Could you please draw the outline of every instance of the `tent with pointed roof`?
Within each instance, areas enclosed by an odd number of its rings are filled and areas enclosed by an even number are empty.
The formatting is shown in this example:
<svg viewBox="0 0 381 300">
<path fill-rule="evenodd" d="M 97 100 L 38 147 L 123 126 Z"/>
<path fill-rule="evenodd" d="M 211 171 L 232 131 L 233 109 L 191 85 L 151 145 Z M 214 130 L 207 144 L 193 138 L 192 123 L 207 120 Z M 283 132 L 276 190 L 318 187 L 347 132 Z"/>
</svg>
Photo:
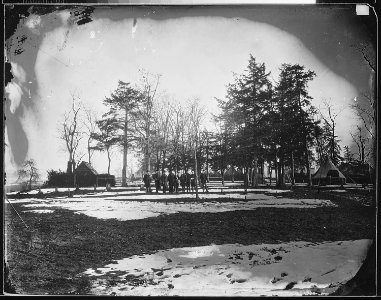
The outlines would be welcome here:
<svg viewBox="0 0 381 300">
<path fill-rule="evenodd" d="M 321 185 L 328 184 L 345 184 L 346 182 L 346 178 L 340 171 L 333 163 L 329 158 L 326 158 L 326 159 L 320 166 L 316 173 L 312 175 L 312 183 L 315 184 Z"/>
</svg>

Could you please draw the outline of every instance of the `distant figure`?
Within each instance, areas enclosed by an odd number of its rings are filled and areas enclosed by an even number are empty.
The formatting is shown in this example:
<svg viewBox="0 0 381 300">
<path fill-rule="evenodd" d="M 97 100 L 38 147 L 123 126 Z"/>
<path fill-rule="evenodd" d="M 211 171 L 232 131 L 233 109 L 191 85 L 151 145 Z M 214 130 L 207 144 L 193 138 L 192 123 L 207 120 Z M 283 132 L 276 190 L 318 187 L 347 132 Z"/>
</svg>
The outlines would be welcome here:
<svg viewBox="0 0 381 300">
<path fill-rule="evenodd" d="M 145 185 L 146 189 L 146 192 L 151 192 L 151 177 L 148 170 L 147 170 L 146 174 L 143 177 L 143 181 Z"/>
<path fill-rule="evenodd" d="M 163 188 L 163 193 L 165 194 L 168 189 L 168 177 L 166 173 L 164 172 L 161 177 L 161 184 Z"/>
<path fill-rule="evenodd" d="M 174 175 L 174 190 L 177 194 L 179 191 L 179 184 L 180 186 L 179 178 L 175 173 Z"/>
<path fill-rule="evenodd" d="M 195 190 L 195 186 L 196 186 L 195 180 L 195 176 L 193 173 L 191 176 L 191 188 L 192 194 Z"/>
<path fill-rule="evenodd" d="M 156 193 L 158 193 L 161 188 L 161 182 L 160 173 L 158 173 L 160 172 L 156 173 L 155 182 Z"/>
<path fill-rule="evenodd" d="M 186 191 L 189 192 L 190 192 L 191 182 L 191 174 L 187 173 L 186 174 Z"/>
<path fill-rule="evenodd" d="M 168 176 L 169 190 L 170 193 L 173 193 L 174 191 L 175 179 L 175 175 L 172 170 L 171 170 Z"/>
<path fill-rule="evenodd" d="M 185 172 L 182 172 L 181 176 L 180 174 L 180 184 L 182 188 L 182 192 L 184 193 L 185 192 L 186 182 L 186 176 Z"/>
<path fill-rule="evenodd" d="M 207 181 L 207 177 L 205 173 L 201 172 L 200 177 L 200 181 L 201 187 L 204 193 L 205 189 L 207 193 L 208 192 Z"/>
</svg>

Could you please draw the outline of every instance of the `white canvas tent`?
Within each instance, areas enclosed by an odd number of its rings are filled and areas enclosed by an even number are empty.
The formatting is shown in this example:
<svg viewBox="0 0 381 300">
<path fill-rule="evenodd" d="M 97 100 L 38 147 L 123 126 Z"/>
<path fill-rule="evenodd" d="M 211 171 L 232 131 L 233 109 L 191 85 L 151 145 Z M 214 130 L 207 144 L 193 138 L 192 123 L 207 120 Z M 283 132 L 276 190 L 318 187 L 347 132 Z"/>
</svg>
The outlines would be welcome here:
<svg viewBox="0 0 381 300">
<path fill-rule="evenodd" d="M 345 184 L 346 182 L 346 178 L 340 171 L 332 162 L 328 157 L 320 166 L 316 173 L 312 175 L 312 180 L 313 184 Z"/>
</svg>

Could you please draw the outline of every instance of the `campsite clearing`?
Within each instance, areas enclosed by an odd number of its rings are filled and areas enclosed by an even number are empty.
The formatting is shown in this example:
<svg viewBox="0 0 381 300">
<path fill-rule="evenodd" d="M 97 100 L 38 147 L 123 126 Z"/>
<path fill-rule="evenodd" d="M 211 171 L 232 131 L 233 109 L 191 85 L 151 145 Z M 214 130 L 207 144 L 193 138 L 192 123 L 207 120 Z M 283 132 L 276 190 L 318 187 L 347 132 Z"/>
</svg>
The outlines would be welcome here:
<svg viewBox="0 0 381 300">
<path fill-rule="evenodd" d="M 240 199 L 242 191 L 222 194 L 215 198 L 212 193 L 198 202 L 190 193 L 186 198 L 180 194 L 153 200 L 137 191 L 126 191 L 118 189 L 108 192 L 93 193 L 89 191 L 81 193 L 81 197 L 70 198 L 59 193 L 55 199 L 48 191 L 43 191 L 44 197 L 39 198 L 35 193 L 17 200 L 17 194 L 9 195 L 9 200 L 27 225 L 27 229 L 7 201 L 5 206 L 7 253 L 7 262 L 10 272 L 9 279 L 16 292 L 23 294 L 62 294 L 143 295 L 150 294 L 187 295 L 187 291 L 181 288 L 181 282 L 189 280 L 200 287 L 202 282 L 211 284 L 208 295 L 219 294 L 255 295 L 260 294 L 293 295 L 327 294 L 355 274 L 366 254 L 366 249 L 374 235 L 375 225 L 375 210 L 369 203 L 374 195 L 372 191 L 349 186 L 344 193 L 334 187 L 327 187 L 318 191 L 300 187 L 280 190 L 263 187 L 256 192 L 249 192 L 251 199 Z M 207 261 L 198 265 L 186 264 L 165 272 L 167 262 L 157 268 L 163 268 L 163 276 L 154 271 L 156 278 L 149 281 L 149 274 L 141 276 L 123 268 L 123 260 L 138 259 L 137 263 L 146 265 L 152 260 L 160 264 L 162 255 L 187 248 L 188 253 L 203 253 L 209 249 L 210 255 L 203 258 Z M 328 262 L 328 256 L 341 254 L 340 259 L 331 261 L 339 275 L 322 282 L 312 281 L 304 284 L 299 270 L 290 268 L 288 262 L 297 248 L 304 252 L 307 264 L 310 256 L 320 252 L 319 261 Z M 142 204 L 149 205 L 149 211 L 157 214 L 136 218 L 109 218 L 113 210 L 117 211 L 123 205 L 137 212 Z M 256 278 L 241 269 L 246 267 L 251 252 L 250 262 L 257 260 L 262 270 Z M 265 257 L 261 251 L 266 243 L 268 249 L 283 247 L 287 251 Z M 229 261 L 229 253 L 247 253 L 243 261 L 235 256 Z M 190 279 L 198 272 L 204 276 L 201 283 Z M 221 284 L 221 279 L 228 284 L 218 291 L 212 288 Z M 319 272 L 328 272 L 328 269 L 311 271 L 310 277 Z M 252 291 L 251 286 L 260 285 L 265 289 Z M 152 291 L 142 288 L 151 282 Z M 265 278 L 274 275 L 274 284 Z M 87 213 L 99 209 L 98 216 Z M 110 272 L 101 268 L 115 268 Z M 154 284 L 159 277 L 162 283 Z M 328 244 L 332 252 L 328 255 Z M 218 262 L 210 265 L 214 258 Z M 285 270 L 276 269 L 283 265 Z M 156 269 L 155 262 L 150 268 Z M 282 277 L 282 272 L 290 275 Z"/>
</svg>

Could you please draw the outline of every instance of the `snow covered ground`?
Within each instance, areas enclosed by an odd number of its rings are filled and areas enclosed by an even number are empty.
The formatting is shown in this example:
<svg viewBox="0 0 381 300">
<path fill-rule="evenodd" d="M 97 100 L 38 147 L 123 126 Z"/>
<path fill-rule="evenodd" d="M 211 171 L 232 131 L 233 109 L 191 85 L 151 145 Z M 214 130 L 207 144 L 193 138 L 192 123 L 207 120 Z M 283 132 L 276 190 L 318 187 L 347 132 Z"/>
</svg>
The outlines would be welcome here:
<svg viewBox="0 0 381 300">
<path fill-rule="evenodd" d="M 178 248 L 167 250 L 161 250 L 154 254 L 129 257 L 95 269 L 89 269 L 83 273 L 94 278 L 92 292 L 98 295 L 111 295 L 124 296 L 128 295 L 141 296 L 164 296 L 168 295 L 191 296 L 284 296 L 325 295 L 335 290 L 338 283 L 342 283 L 354 276 L 365 258 L 367 249 L 370 245 L 371 240 L 357 240 L 353 241 L 328 242 L 322 243 L 295 242 L 280 244 L 268 244 L 243 246 L 238 244 L 213 245 L 201 247 Z"/>
<path fill-rule="evenodd" d="M 203 213 L 201 212 L 215 213 L 238 210 L 252 210 L 261 207 L 292 208 L 313 208 L 323 206 L 336 206 L 331 201 L 318 199 L 297 199 L 278 197 L 272 195 L 253 193 L 244 195 L 238 192 L 225 194 L 217 193 L 200 194 L 200 200 L 188 198 L 196 196 L 189 194 L 147 194 L 136 191 L 124 191 L 122 192 L 107 192 L 90 195 L 76 195 L 71 198 L 65 197 L 40 199 L 36 198 L 22 199 L 10 199 L 11 203 L 22 203 L 23 207 L 34 208 L 33 210 L 26 210 L 23 212 L 46 213 L 58 208 L 62 208 L 74 211 L 85 215 L 102 219 L 134 220 L 158 216 L 162 214 L 171 214 L 180 212 Z M 224 199 L 223 203 L 218 200 Z M 232 201 L 225 201 L 229 199 Z"/>
</svg>

